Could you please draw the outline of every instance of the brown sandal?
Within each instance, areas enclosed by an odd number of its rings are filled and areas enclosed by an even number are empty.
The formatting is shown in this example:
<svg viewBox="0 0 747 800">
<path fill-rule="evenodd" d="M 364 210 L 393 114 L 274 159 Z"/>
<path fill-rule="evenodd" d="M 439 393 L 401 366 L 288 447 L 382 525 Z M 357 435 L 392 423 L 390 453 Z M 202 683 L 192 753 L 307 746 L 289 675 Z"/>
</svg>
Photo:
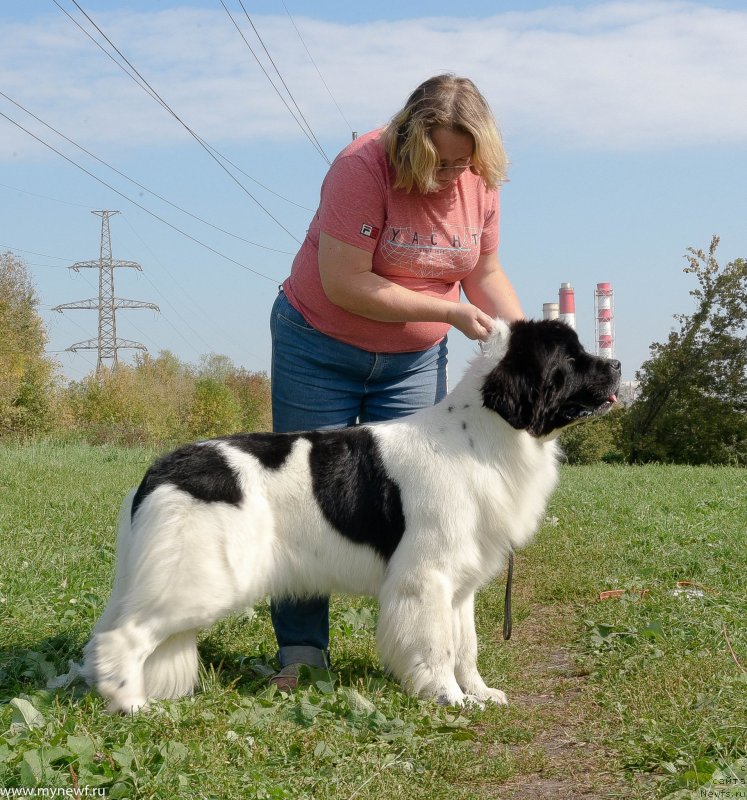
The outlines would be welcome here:
<svg viewBox="0 0 747 800">
<path fill-rule="evenodd" d="M 295 663 L 284 666 L 279 672 L 269 679 L 270 684 L 276 686 L 280 692 L 291 693 L 297 688 L 300 670 L 304 665 L 299 663 Z"/>
</svg>

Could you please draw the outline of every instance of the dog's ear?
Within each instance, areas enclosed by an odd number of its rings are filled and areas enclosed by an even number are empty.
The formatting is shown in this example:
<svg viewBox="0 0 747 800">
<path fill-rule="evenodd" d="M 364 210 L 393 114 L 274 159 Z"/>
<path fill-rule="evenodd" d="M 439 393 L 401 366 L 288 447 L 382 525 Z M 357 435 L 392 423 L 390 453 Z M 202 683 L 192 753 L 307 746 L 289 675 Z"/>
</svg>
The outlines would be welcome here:
<svg viewBox="0 0 747 800">
<path fill-rule="evenodd" d="M 493 327 L 488 339 L 481 343 L 480 347 L 483 357 L 490 359 L 495 365 L 503 358 L 508 348 L 508 344 L 510 335 L 510 328 L 508 324 L 499 318 L 495 318 L 493 322 Z"/>
<path fill-rule="evenodd" d="M 504 360 L 491 370 L 486 377 L 482 387 L 483 403 L 485 407 L 495 412 L 514 428 L 520 430 L 527 430 L 531 427 L 534 415 L 536 399 L 536 387 L 527 377 L 525 373 L 512 369 L 510 364 L 506 364 Z"/>
<path fill-rule="evenodd" d="M 493 366 L 487 373 L 482 386 L 483 403 L 485 407 L 495 411 L 513 427 L 519 429 L 526 429 L 531 421 L 531 399 L 528 395 L 530 388 L 522 373 L 513 363 L 516 359 L 509 356 L 509 345 L 512 329 L 506 322 L 497 318 L 494 322 L 494 326 L 488 339 L 481 346 L 483 355 Z"/>
<path fill-rule="evenodd" d="M 485 377 L 482 388 L 484 405 L 498 414 L 517 430 L 525 430 L 534 435 L 540 435 L 549 398 L 546 391 L 545 371 L 547 360 L 546 348 L 539 333 L 543 324 L 530 321 L 517 321 L 508 326 L 502 323 L 502 329 L 497 332 L 496 352 L 503 351 L 500 359 Z"/>
</svg>

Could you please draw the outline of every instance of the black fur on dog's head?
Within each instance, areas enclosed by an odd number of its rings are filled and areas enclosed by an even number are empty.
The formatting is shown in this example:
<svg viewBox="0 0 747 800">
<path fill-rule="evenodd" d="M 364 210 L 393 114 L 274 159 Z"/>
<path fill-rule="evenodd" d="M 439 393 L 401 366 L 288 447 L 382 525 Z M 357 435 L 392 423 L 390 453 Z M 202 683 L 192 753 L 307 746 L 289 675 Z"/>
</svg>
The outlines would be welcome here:
<svg viewBox="0 0 747 800">
<path fill-rule="evenodd" d="M 620 362 L 588 354 L 582 346 L 575 331 L 565 323 L 556 320 L 538 321 L 522 321 L 511 323 L 505 354 L 483 381 L 482 392 L 484 405 L 497 413 L 516 429 L 525 430 L 536 437 L 545 437 L 579 420 L 604 414 L 614 405 L 621 375 Z"/>
</svg>

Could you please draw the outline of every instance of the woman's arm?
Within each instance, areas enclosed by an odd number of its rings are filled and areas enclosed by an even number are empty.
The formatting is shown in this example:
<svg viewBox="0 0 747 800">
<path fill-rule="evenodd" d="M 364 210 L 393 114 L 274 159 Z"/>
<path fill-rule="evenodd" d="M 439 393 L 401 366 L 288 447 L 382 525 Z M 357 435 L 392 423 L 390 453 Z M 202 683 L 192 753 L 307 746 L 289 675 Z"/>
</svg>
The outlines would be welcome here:
<svg viewBox="0 0 747 800">
<path fill-rule="evenodd" d="M 501 266 L 496 252 L 481 255 L 474 269 L 462 282 L 462 287 L 469 302 L 473 304 L 492 317 L 499 317 L 508 322 L 525 318 L 517 294 Z"/>
<path fill-rule="evenodd" d="M 373 273 L 371 253 L 343 242 L 322 232 L 319 243 L 319 268 L 323 289 L 331 302 L 348 311 L 370 319 L 389 322 L 426 321 L 444 322 L 457 328 L 470 339 L 485 339 L 493 326 L 490 314 L 469 303 L 456 303 L 409 290 Z"/>
</svg>

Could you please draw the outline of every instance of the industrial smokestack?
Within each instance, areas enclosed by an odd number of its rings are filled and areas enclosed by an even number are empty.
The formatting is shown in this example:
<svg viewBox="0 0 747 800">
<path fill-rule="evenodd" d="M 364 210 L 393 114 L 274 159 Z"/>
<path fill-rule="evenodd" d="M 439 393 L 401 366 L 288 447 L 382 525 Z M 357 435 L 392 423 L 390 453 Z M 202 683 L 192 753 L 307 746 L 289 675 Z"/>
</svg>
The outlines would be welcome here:
<svg viewBox="0 0 747 800">
<path fill-rule="evenodd" d="M 614 358 L 614 294 L 610 282 L 597 283 L 595 291 L 595 309 L 596 331 L 597 355 L 608 358 Z"/>
<path fill-rule="evenodd" d="M 570 283 L 565 282 L 561 284 L 559 292 L 559 313 L 558 318 L 567 324 L 575 330 L 576 326 L 575 305 L 575 300 L 574 289 Z"/>
<path fill-rule="evenodd" d="M 559 313 L 559 307 L 558 303 L 549 303 L 543 303 L 543 320 L 553 320 L 558 319 Z"/>
</svg>

